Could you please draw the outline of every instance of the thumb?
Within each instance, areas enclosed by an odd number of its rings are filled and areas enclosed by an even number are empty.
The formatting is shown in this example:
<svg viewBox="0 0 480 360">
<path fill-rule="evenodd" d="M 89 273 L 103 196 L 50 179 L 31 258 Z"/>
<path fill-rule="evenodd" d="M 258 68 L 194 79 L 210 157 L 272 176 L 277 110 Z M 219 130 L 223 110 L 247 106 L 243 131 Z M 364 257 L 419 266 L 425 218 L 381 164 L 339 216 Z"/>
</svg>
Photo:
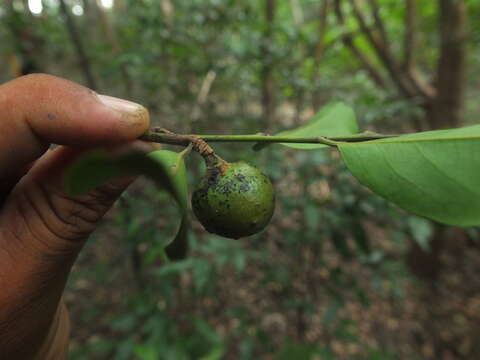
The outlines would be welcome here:
<svg viewBox="0 0 480 360">
<path fill-rule="evenodd" d="M 64 170 L 85 148 L 103 145 L 112 145 L 131 142 L 148 128 L 148 111 L 139 105 L 121 100 L 99 95 L 75 83 L 46 75 L 32 75 L 15 80 L 0 87 L 0 184 L 15 185 L 0 208 L 0 321 L 0 349 L 5 358 L 31 359 L 33 355 L 41 346 L 50 330 L 54 333 L 59 332 L 53 320 L 71 267 L 85 240 L 114 201 L 133 179 L 120 179 L 109 183 L 83 196 L 71 197 L 64 194 L 62 181 Z M 44 154 L 50 143 L 66 144 Z M 13 181 L 23 175 L 18 184 Z M 32 167 L 27 165 L 35 161 Z"/>
<path fill-rule="evenodd" d="M 0 86 L 0 181 L 10 174 L 17 172 L 27 164 L 41 156 L 50 143 L 85 147 L 121 143 L 135 139 L 147 130 L 149 123 L 148 111 L 140 105 L 128 101 L 97 94 L 91 90 L 73 82 L 49 75 L 35 74 L 22 77 Z"/>
</svg>

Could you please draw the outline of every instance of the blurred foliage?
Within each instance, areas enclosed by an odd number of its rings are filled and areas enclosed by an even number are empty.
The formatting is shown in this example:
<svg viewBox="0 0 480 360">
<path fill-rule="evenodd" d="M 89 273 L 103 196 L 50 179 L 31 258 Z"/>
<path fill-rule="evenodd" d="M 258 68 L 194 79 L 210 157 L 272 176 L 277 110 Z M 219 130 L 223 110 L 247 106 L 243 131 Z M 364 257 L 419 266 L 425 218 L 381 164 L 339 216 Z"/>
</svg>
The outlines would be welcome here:
<svg viewBox="0 0 480 360">
<path fill-rule="evenodd" d="M 433 285 L 411 275 L 408 256 L 413 243 L 428 253 L 435 224 L 398 210 L 360 186 L 342 164 L 335 150 L 300 152 L 273 145 L 257 154 L 247 144 L 218 145 L 214 149 L 227 160 L 247 160 L 263 168 L 271 177 L 277 189 L 277 209 L 271 225 L 263 234 L 236 242 L 209 235 L 196 222 L 190 240 L 190 255 L 183 261 L 165 263 L 163 245 L 176 230 L 178 215 L 169 197 L 141 179 L 121 199 L 84 250 L 74 268 L 65 298 L 71 312 L 73 328 L 71 359 L 412 359 L 478 359 L 480 350 L 476 336 L 480 330 L 479 238 L 476 229 L 470 229 L 464 242 L 441 259 L 448 269 Z M 305 123 L 324 104 L 332 100 L 342 100 L 354 106 L 363 129 L 391 132 L 412 131 L 424 111 L 415 103 L 398 97 L 393 89 L 378 89 L 353 55 L 344 46 L 340 37 L 346 32 L 356 33 L 359 28 L 347 6 L 346 29 L 338 25 L 332 10 L 327 13 L 325 34 L 319 37 L 321 0 L 277 1 L 274 21 L 266 21 L 264 0 L 115 0 L 111 9 L 94 0 L 65 0 L 74 18 L 100 92 L 141 102 L 150 109 L 154 124 L 182 133 L 275 133 Z M 35 69 L 85 83 L 76 49 L 65 26 L 58 0 L 43 0 L 43 13 L 35 15 L 28 10 L 29 0 L 0 3 L 0 81 L 13 79 L 28 62 L 35 61 Z M 470 29 L 465 123 L 477 123 L 480 58 L 477 47 L 480 39 L 480 6 L 477 0 L 467 0 Z M 418 62 L 425 74 L 433 74 L 438 52 L 437 1 L 418 1 Z M 402 52 L 404 3 L 396 0 L 379 0 L 394 52 Z M 274 118 L 267 121 L 262 115 L 263 72 L 268 68 L 273 80 Z M 198 156 L 192 155 L 186 162 L 192 188 L 205 169 Z M 371 55 L 369 44 L 357 33 L 357 45 Z M 321 57 L 316 56 L 319 45 L 324 49 Z"/>
</svg>

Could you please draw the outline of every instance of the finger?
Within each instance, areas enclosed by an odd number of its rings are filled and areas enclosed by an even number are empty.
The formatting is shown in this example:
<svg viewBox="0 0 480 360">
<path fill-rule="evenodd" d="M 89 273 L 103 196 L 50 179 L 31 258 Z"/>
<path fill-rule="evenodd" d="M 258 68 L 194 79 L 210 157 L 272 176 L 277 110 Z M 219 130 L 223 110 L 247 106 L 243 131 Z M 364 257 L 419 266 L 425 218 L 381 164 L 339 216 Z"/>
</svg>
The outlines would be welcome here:
<svg viewBox="0 0 480 360">
<path fill-rule="evenodd" d="M 140 105 L 123 100 L 97 94 L 81 85 L 49 75 L 35 74 L 22 77 L 0 86 L 0 178 L 5 178 L 18 171 L 26 164 L 41 156 L 51 143 L 76 146 L 93 146 L 120 143 L 135 139 L 147 130 L 149 123 L 148 111 Z"/>
<path fill-rule="evenodd" d="M 64 194 L 62 177 L 65 169 L 83 152 L 79 149 L 61 146 L 42 156 L 13 189 L 0 212 L 0 261 L 4 277 L 0 275 L 0 287 L 3 289 L 0 296 L 0 303 L 8 305 L 5 312 L 0 306 L 0 334 L 5 327 L 9 329 L 0 340 L 0 349 L 11 349 L 16 358 L 29 358 L 44 344 L 42 351 L 55 351 L 58 356 L 59 346 L 63 348 L 66 340 L 64 328 L 60 319 L 56 322 L 54 318 L 71 266 L 89 234 L 93 231 L 98 222 L 125 188 L 135 179 L 131 177 L 113 180 L 83 196 L 71 197 Z M 25 341 L 31 345 L 21 357 L 18 350 Z M 137 142 L 141 149 L 148 145 L 143 142 Z"/>
<path fill-rule="evenodd" d="M 11 190 L 16 184 L 19 180 L 20 178 L 26 174 L 33 164 L 34 163 L 31 163 L 27 165 L 10 174 L 11 175 L 1 178 L 0 179 L 0 206 L 2 205 Z"/>
<path fill-rule="evenodd" d="M 37 258 L 42 263 L 46 262 L 51 263 L 61 262 L 66 258 L 73 260 L 87 238 L 114 202 L 135 178 L 133 177 L 115 179 L 84 195 L 78 196 L 68 196 L 63 190 L 63 170 L 83 152 L 79 148 L 59 147 L 44 155 L 21 180 L 12 191 L 4 205 L 0 218 L 0 228 L 7 229 L 7 238 L 17 240 L 0 245 L 9 248 L 11 253 L 21 256 L 29 256 Z"/>
<path fill-rule="evenodd" d="M 52 324 L 43 344 L 37 353 L 35 359 L 68 359 L 68 348 L 70 333 L 70 321 L 69 314 L 64 302 L 62 300 L 59 305 Z"/>
</svg>

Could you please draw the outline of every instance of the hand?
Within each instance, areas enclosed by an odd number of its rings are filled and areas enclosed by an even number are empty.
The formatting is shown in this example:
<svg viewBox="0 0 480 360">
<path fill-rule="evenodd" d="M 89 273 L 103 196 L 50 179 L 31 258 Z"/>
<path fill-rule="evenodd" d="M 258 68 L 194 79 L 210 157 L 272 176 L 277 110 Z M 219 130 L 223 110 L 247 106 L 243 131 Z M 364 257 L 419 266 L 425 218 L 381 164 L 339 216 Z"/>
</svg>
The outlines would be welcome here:
<svg viewBox="0 0 480 360">
<path fill-rule="evenodd" d="M 97 223 L 119 195 L 133 179 L 120 179 L 111 182 L 85 196 L 77 197 L 66 196 L 62 188 L 62 173 L 78 154 L 90 147 L 121 144 L 131 142 L 147 130 L 149 125 L 148 110 L 137 104 L 97 94 L 77 84 L 53 76 L 37 74 L 22 77 L 0 86 L 0 353 L 2 359 L 65 359 L 67 350 L 69 331 L 68 316 L 61 300 L 62 295 L 71 266 L 90 233 L 94 230 Z M 63 145 L 51 151 L 46 151 L 51 143 Z"/>
</svg>

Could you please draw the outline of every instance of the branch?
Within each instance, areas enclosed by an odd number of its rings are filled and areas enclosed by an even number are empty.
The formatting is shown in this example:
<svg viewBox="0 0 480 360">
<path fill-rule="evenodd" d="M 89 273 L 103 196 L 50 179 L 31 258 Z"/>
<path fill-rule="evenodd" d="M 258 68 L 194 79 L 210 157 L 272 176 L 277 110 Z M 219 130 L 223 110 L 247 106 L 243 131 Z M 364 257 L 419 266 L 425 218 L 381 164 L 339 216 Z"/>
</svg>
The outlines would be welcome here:
<svg viewBox="0 0 480 360">
<path fill-rule="evenodd" d="M 93 90 L 98 90 L 97 85 L 91 69 L 91 65 L 84 47 L 80 36 L 74 20 L 71 15 L 64 0 L 60 0 L 60 8 L 65 20 L 65 23 L 71 40 L 77 52 L 79 63 L 85 77 L 86 82 L 89 88 Z"/>
<path fill-rule="evenodd" d="M 361 142 L 395 137 L 400 135 L 387 135 L 368 132 L 347 136 L 328 137 L 324 136 L 308 137 L 282 136 L 256 135 L 205 135 L 183 134 L 177 134 L 169 132 L 160 132 L 156 129 L 147 132 L 139 138 L 141 140 L 173 145 L 186 146 L 193 144 L 193 149 L 202 154 L 208 152 L 213 154 L 213 150 L 206 145 L 199 146 L 206 146 L 204 150 L 196 144 L 204 142 L 233 142 L 278 143 L 299 143 L 322 144 L 330 146 L 336 146 L 338 142 Z"/>
<path fill-rule="evenodd" d="M 378 39 L 367 25 L 365 20 L 359 9 L 358 0 L 351 0 L 352 8 L 362 31 L 365 35 L 379 58 L 386 68 L 392 80 L 402 94 L 408 98 L 415 97 L 421 97 L 425 103 L 432 99 L 435 94 L 435 89 L 420 78 L 414 69 L 407 70 L 399 65 L 393 56 L 388 45 L 390 43 L 384 23 L 380 17 L 379 6 L 376 0 L 368 0 L 376 26 L 380 34 L 380 39 Z"/>
<path fill-rule="evenodd" d="M 358 0 L 349 0 L 352 7 L 353 13 L 359 25 L 362 32 L 374 50 L 377 56 L 384 65 L 392 80 L 402 94 L 408 98 L 414 97 L 418 94 L 411 87 L 406 78 L 402 74 L 391 53 L 387 43 L 384 43 L 373 35 L 374 34 L 368 26 L 365 19 L 360 10 Z"/>
<path fill-rule="evenodd" d="M 435 98 L 436 94 L 436 89 L 430 84 L 422 79 L 419 74 L 415 67 L 405 70 L 407 79 L 411 82 L 415 89 L 421 96 L 425 98 L 424 103 L 428 103 Z"/>
<path fill-rule="evenodd" d="M 318 20 L 318 32 L 317 36 L 316 43 L 313 50 L 314 66 L 314 70 L 312 74 L 312 80 L 314 84 L 320 83 L 321 73 L 321 63 L 326 47 L 325 41 L 325 37 L 327 26 L 327 18 L 330 2 L 330 0 L 324 0 L 321 4 L 319 9 Z M 312 95 L 312 100 L 314 108 L 319 108 L 321 101 L 321 97 L 320 90 L 317 88 Z M 299 112 L 297 111 L 297 119 Z M 297 105 L 297 110 L 299 110 L 299 108 Z"/>
<path fill-rule="evenodd" d="M 380 10 L 378 4 L 376 0 L 368 0 L 371 9 L 375 24 L 379 31 L 381 39 L 382 45 L 383 47 L 387 47 L 390 42 L 389 41 L 386 29 L 383 21 L 381 17 L 380 16 Z"/>
<path fill-rule="evenodd" d="M 268 128 L 275 115 L 275 110 L 274 106 L 275 98 L 275 86 L 273 76 L 273 67 L 272 56 L 269 45 L 273 42 L 274 25 L 277 5 L 276 0 L 264 0 L 264 11 L 265 27 L 262 36 L 262 40 L 260 50 L 262 60 L 262 64 L 260 72 L 261 84 L 261 99 L 263 116 L 265 120 L 265 128 Z"/>
<path fill-rule="evenodd" d="M 193 108 L 191 115 L 192 121 L 196 121 L 200 118 L 202 106 L 204 105 L 210 92 L 212 84 L 216 78 L 217 74 L 214 70 L 209 70 L 205 76 L 203 80 L 198 94 L 196 103 Z"/>
<path fill-rule="evenodd" d="M 372 80 L 377 86 L 383 89 L 386 89 L 385 81 L 383 77 L 380 72 L 376 69 L 374 64 L 370 60 L 354 43 L 352 34 L 349 33 L 342 36 L 342 40 L 344 44 L 354 55 L 360 62 L 365 69 Z M 345 28 L 345 17 L 340 4 L 340 0 L 335 0 L 334 4 L 335 6 L 335 13 L 338 24 Z"/>
<path fill-rule="evenodd" d="M 314 55 L 316 66 L 318 67 L 324 54 L 325 46 L 324 40 L 327 26 L 327 19 L 329 4 L 329 0 L 323 0 L 323 1 L 320 7 L 319 16 L 318 39 L 315 48 L 315 55 Z"/>
<path fill-rule="evenodd" d="M 417 45 L 417 0 L 406 0 L 405 21 L 405 28 L 403 50 L 404 51 L 403 68 L 409 80 L 418 92 L 422 94 L 428 101 L 433 99 L 436 95 L 436 89 L 431 85 L 420 78 L 415 66 L 415 52 Z"/>
<path fill-rule="evenodd" d="M 415 50 L 417 43 L 416 32 L 417 28 L 416 15 L 416 0 L 406 0 L 405 21 L 405 28 L 403 49 L 404 51 L 404 66 L 408 71 L 412 69 L 413 65 Z"/>
</svg>

